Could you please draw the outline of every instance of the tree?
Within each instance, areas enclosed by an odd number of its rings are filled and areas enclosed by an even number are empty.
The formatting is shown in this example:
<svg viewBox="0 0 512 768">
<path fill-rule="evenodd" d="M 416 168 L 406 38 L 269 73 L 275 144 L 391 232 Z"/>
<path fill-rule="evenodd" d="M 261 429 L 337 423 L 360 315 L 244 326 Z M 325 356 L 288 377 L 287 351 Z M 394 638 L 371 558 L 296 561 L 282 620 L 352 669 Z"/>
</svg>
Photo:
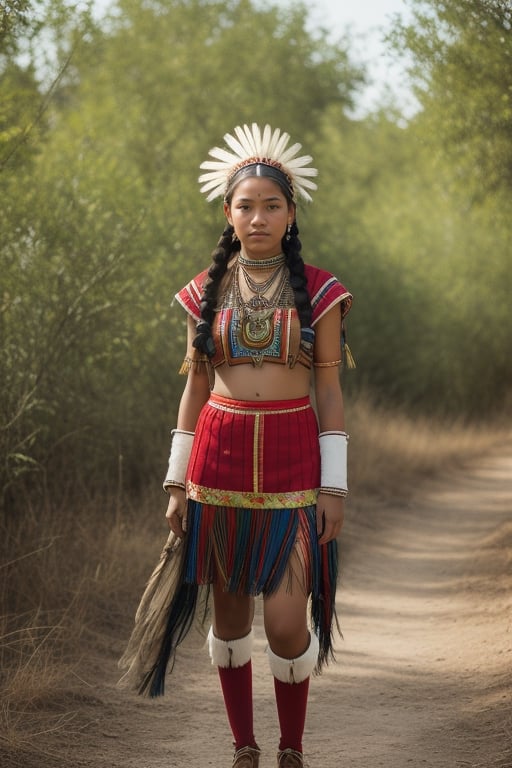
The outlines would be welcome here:
<svg viewBox="0 0 512 768">
<path fill-rule="evenodd" d="M 512 6 L 508 0 L 411 0 L 412 21 L 398 25 L 392 38 L 397 49 L 406 49 L 412 56 L 411 72 L 417 97 L 423 108 L 422 124 L 424 140 L 436 151 L 439 144 L 456 165 L 462 182 L 469 185 L 476 200 L 495 192 L 512 190 Z"/>
</svg>

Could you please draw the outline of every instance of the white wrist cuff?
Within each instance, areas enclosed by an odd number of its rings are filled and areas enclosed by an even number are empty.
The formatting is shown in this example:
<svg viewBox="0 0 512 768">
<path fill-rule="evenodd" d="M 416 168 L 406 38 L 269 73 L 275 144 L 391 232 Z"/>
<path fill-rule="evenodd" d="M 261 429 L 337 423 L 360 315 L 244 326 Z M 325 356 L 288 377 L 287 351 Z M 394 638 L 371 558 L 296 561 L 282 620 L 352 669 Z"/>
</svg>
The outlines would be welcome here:
<svg viewBox="0 0 512 768">
<path fill-rule="evenodd" d="M 319 436 L 321 463 L 321 476 L 320 491 L 341 496 L 346 496 L 348 492 L 347 471 L 347 454 L 348 436 L 345 432 L 339 431 L 322 432 Z"/>
<path fill-rule="evenodd" d="M 172 440 L 168 468 L 165 480 L 162 487 L 167 491 L 170 486 L 176 486 L 185 489 L 185 483 L 186 473 L 194 439 L 194 432 L 175 429 L 171 431 Z"/>
</svg>

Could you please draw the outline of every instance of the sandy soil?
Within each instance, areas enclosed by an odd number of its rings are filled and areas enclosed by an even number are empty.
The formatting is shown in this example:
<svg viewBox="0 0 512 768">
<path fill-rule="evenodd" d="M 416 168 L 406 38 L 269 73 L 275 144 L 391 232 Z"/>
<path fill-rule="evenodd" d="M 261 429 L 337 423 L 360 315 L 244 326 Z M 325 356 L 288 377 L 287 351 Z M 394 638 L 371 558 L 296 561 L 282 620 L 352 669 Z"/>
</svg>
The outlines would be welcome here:
<svg viewBox="0 0 512 768">
<path fill-rule="evenodd" d="M 312 768 L 459 768 L 512 768 L 512 631 L 511 627 L 512 549 L 512 455 L 492 456 L 431 485 L 412 502 L 398 507 L 385 503 L 358 510 L 356 500 L 349 506 L 342 546 L 343 567 L 338 606 L 344 637 L 339 643 L 338 662 L 312 681 L 305 744 L 307 763 Z M 112 642 L 86 671 L 82 714 L 90 723 L 73 742 L 66 765 L 105 768 L 230 767 L 232 750 L 215 671 L 201 646 L 181 650 L 164 699 L 149 701 L 116 689 L 116 659 L 123 647 Z M 256 623 L 255 684 L 256 734 L 263 752 L 261 768 L 274 767 L 278 734 L 271 681 L 264 653 L 265 644 L 259 616 Z"/>
</svg>

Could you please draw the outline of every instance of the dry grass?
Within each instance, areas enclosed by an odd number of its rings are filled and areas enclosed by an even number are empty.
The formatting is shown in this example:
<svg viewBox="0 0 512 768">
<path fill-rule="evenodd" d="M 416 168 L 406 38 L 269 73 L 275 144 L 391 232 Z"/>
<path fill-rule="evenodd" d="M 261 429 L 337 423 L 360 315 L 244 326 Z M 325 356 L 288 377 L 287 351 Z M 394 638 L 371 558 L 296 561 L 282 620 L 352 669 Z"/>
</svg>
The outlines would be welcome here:
<svg viewBox="0 0 512 768">
<path fill-rule="evenodd" d="M 165 502 L 157 482 L 143 500 L 131 500 L 116 489 L 111 499 L 90 498 L 35 506 L 27 501 L 24 514 L 0 522 L 2 555 L 0 605 L 0 758 L 3 765 L 52 765 L 51 746 L 53 737 L 70 736 L 85 726 L 80 708 L 84 685 L 77 685 L 82 658 L 103 645 L 105 637 L 128 633 L 140 591 L 167 535 L 162 517 Z M 402 415 L 375 408 L 363 397 L 349 404 L 350 460 L 351 492 L 356 499 L 379 498 L 397 501 L 408 497 L 419 484 L 510 438 L 510 430 L 456 424 L 442 425 L 423 419 L 411 420 Z"/>
<path fill-rule="evenodd" d="M 442 423 L 423 417 L 411 418 L 399 412 L 394 412 L 373 406 L 364 395 L 349 403 L 347 430 L 350 434 L 349 455 L 349 475 L 351 494 L 359 498 L 370 497 L 395 501 L 407 499 L 424 482 L 460 467 L 469 460 L 512 440 L 512 426 L 489 425 L 484 428 L 480 425 L 468 424 L 460 420 Z"/>
<path fill-rule="evenodd" d="M 60 743 L 60 758 L 63 753 L 62 742 L 70 748 L 73 738 L 86 724 L 80 711 L 83 704 L 83 683 L 79 678 L 86 656 L 101 645 L 105 637 L 128 628 L 133 616 L 137 597 L 166 535 L 162 519 L 154 510 L 164 508 L 161 493 L 145 501 L 143 509 L 124 500 L 120 511 L 118 494 L 112 499 L 93 498 L 71 504 L 37 507 L 28 502 L 23 517 L 3 520 L 0 606 L 0 764 L 30 766 L 31 755 L 37 766 L 61 764 L 51 750 L 52 743 Z"/>
</svg>

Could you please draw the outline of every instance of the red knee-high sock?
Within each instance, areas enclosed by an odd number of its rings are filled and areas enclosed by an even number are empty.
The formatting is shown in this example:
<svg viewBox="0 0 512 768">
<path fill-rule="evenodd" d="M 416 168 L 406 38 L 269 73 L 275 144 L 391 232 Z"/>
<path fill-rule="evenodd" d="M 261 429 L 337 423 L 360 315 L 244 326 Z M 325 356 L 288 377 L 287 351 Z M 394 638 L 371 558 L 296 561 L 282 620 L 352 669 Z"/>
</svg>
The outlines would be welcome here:
<svg viewBox="0 0 512 768">
<path fill-rule="evenodd" d="M 281 733 L 279 750 L 292 749 L 302 753 L 302 740 L 305 724 L 309 686 L 309 677 L 299 683 L 285 683 L 274 677 L 275 696 Z"/>
<path fill-rule="evenodd" d="M 234 739 L 235 749 L 247 746 L 256 747 L 253 726 L 252 665 L 250 660 L 245 665 L 238 667 L 218 667 L 218 671 L 222 689 L 227 715 Z"/>
</svg>

